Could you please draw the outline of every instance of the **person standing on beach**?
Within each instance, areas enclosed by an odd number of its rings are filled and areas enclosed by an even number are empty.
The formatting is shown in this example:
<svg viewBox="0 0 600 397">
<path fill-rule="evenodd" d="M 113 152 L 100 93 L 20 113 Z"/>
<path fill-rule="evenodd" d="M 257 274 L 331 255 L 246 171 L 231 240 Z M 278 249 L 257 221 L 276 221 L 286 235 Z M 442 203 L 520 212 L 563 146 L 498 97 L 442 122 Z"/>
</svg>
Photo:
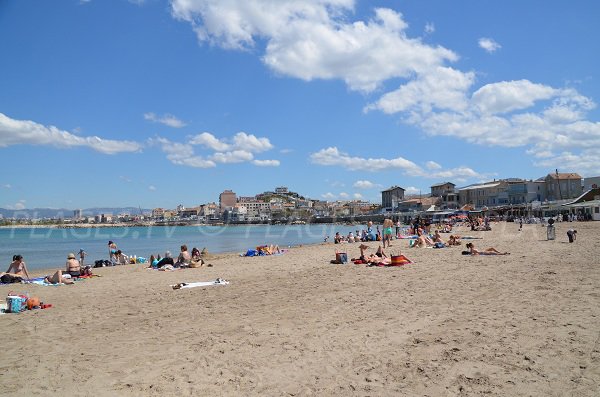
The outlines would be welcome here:
<svg viewBox="0 0 600 397">
<path fill-rule="evenodd" d="M 391 247 L 391 239 L 393 231 L 392 229 L 393 225 L 393 221 L 391 219 L 387 218 L 385 218 L 383 224 L 383 248 L 386 248 L 386 241 L 387 243 L 387 247 Z"/>
<path fill-rule="evenodd" d="M 111 261 L 115 260 L 116 262 L 117 246 L 113 241 L 109 241 L 108 244 L 109 256 L 109 260 Z"/>
<path fill-rule="evenodd" d="M 79 254 L 78 252 L 80 258 L 79 263 L 80 261 L 80 266 L 82 267 L 84 266 L 84 262 L 85 256 L 88 254 L 82 249 L 80 249 Z"/>
</svg>

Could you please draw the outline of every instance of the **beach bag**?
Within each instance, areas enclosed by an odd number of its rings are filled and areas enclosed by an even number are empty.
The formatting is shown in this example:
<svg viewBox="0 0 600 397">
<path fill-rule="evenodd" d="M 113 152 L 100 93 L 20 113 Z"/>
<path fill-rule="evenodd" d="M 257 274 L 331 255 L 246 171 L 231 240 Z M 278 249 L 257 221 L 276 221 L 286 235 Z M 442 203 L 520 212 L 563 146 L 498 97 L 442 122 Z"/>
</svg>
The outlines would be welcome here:
<svg viewBox="0 0 600 397">
<path fill-rule="evenodd" d="M 12 313 L 19 313 L 27 309 L 26 301 L 27 303 L 27 297 L 22 295 L 11 295 L 9 294 L 6 299 L 7 307 L 7 312 Z"/>
<path fill-rule="evenodd" d="M 336 253 L 336 262 L 340 264 L 343 264 L 348 262 L 347 253 Z"/>
</svg>

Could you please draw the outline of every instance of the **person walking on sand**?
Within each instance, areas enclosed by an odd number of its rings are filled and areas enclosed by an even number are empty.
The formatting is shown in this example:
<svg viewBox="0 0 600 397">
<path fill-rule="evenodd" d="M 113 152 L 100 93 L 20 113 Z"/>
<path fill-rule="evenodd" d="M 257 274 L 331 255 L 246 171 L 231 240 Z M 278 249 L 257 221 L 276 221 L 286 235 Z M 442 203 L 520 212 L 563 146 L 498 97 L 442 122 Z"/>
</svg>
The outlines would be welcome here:
<svg viewBox="0 0 600 397">
<path fill-rule="evenodd" d="M 383 224 L 383 248 L 386 248 L 386 241 L 387 243 L 387 247 L 391 247 L 391 239 L 393 231 L 392 229 L 393 227 L 393 222 L 390 218 L 385 218 Z"/>
</svg>

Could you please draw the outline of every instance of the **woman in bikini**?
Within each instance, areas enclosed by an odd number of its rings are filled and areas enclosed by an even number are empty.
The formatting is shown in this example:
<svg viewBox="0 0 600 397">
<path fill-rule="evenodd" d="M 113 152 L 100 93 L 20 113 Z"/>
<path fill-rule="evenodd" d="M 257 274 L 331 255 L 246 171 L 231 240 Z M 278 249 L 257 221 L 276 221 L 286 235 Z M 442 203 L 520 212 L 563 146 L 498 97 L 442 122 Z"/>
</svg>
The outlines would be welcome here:
<svg viewBox="0 0 600 397">
<path fill-rule="evenodd" d="M 30 279 L 30 277 L 27 270 L 26 265 L 21 255 L 14 255 L 13 257 L 13 261 L 9 266 L 8 271 L 7 269 L 6 273 L 11 274 L 18 276 L 25 277 L 26 279 Z"/>
<path fill-rule="evenodd" d="M 477 250 L 474 245 L 473 243 L 467 243 L 466 246 L 469 250 L 472 256 L 473 255 L 507 255 L 511 254 L 509 252 L 505 252 L 503 253 L 492 247 L 486 248 L 485 250 L 481 251 Z"/>
</svg>

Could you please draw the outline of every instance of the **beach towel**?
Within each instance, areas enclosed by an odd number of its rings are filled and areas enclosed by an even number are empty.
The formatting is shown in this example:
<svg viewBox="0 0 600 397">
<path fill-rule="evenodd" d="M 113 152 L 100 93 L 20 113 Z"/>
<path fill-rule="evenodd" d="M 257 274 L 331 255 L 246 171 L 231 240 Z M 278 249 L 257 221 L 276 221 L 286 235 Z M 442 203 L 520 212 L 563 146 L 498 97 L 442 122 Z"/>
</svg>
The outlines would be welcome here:
<svg viewBox="0 0 600 397">
<path fill-rule="evenodd" d="M 390 264 L 386 266 L 401 266 L 413 263 L 408 258 L 401 254 L 399 255 L 392 255 L 391 258 L 391 264 Z"/>
<path fill-rule="evenodd" d="M 416 235 L 402 235 L 398 236 L 398 239 L 418 239 L 418 236 Z"/>
<path fill-rule="evenodd" d="M 174 289 L 194 288 L 197 287 L 215 286 L 218 285 L 228 285 L 229 281 L 221 279 L 222 278 L 218 278 L 216 279 L 211 281 L 205 282 L 194 282 L 188 283 L 184 282 L 173 285 L 170 286 Z"/>
</svg>

